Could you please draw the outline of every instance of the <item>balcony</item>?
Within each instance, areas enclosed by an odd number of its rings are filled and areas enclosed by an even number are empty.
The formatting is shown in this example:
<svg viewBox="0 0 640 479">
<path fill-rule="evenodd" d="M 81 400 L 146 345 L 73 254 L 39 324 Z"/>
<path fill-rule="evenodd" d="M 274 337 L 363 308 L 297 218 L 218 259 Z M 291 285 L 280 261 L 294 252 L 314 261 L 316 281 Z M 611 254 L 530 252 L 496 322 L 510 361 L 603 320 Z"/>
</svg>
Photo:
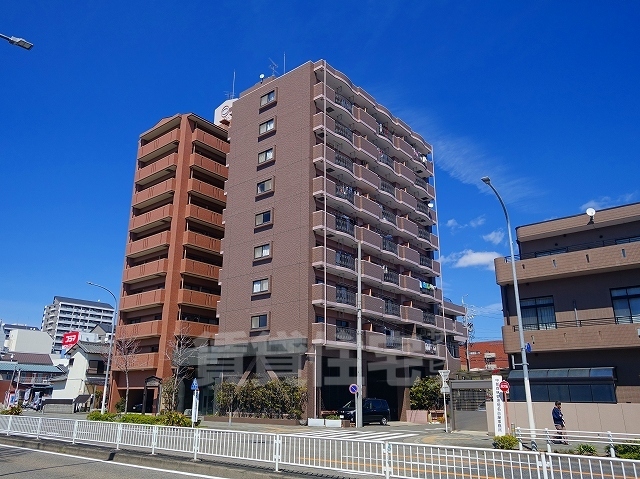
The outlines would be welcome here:
<svg viewBox="0 0 640 479">
<path fill-rule="evenodd" d="M 169 231 L 163 231 L 165 232 L 158 233 L 145 238 L 128 243 L 126 249 L 126 257 L 133 258 L 159 251 L 168 248 L 169 244 Z"/>
<path fill-rule="evenodd" d="M 220 267 L 189 259 L 182 259 L 181 262 L 180 272 L 193 276 L 215 281 L 219 281 L 220 271 Z"/>
<path fill-rule="evenodd" d="M 408 219 L 403 217 L 399 217 L 397 223 L 398 228 L 402 234 L 402 236 L 408 239 L 412 240 L 418 237 L 419 229 L 418 225 Z"/>
<path fill-rule="evenodd" d="M 414 196 L 401 189 L 395 189 L 396 199 L 399 204 L 400 209 L 405 213 L 410 213 L 414 211 L 417 207 L 418 202 Z"/>
<path fill-rule="evenodd" d="M 435 199 L 435 188 L 426 181 L 420 177 L 416 177 L 415 184 L 419 187 L 421 191 L 420 198 L 421 200 L 426 201 L 430 199 Z"/>
<path fill-rule="evenodd" d="M 357 244 L 354 237 L 355 229 L 354 221 L 350 218 L 345 216 L 341 216 L 337 218 L 334 215 L 327 213 L 326 218 L 327 216 L 326 234 L 328 238 L 339 238 L 349 244 L 354 246 Z M 324 211 L 317 211 L 312 213 L 312 229 L 320 235 L 325 228 L 324 221 Z"/>
<path fill-rule="evenodd" d="M 226 204 L 226 197 L 223 189 L 211 185 L 202 181 L 192 178 L 188 179 L 188 191 L 193 193 L 197 196 L 199 196 L 223 206 Z"/>
<path fill-rule="evenodd" d="M 157 290 L 148 291 L 136 294 L 125 296 L 122 297 L 120 303 L 120 310 L 124 312 L 129 311 L 133 311 L 147 308 L 153 306 L 158 306 L 163 304 L 165 300 L 165 289 L 155 289 Z"/>
<path fill-rule="evenodd" d="M 425 246 L 425 249 L 438 249 L 438 244 L 439 244 L 437 236 L 434 235 L 427 230 L 423 228 L 419 228 L 418 232 L 418 236 L 419 242 Z"/>
<path fill-rule="evenodd" d="M 353 164 L 353 169 L 355 177 L 361 181 L 361 185 L 358 185 L 362 190 L 368 193 L 372 193 L 377 192 L 380 188 L 380 177 L 375 173 L 369 169 L 362 165 Z"/>
<path fill-rule="evenodd" d="M 398 254 L 398 244 L 396 243 L 391 239 L 384 237 L 382 237 L 382 251 L 390 252 L 396 255 Z"/>
<path fill-rule="evenodd" d="M 397 218 L 395 214 L 388 210 L 384 208 L 382 208 L 382 219 L 395 226 L 397 225 Z"/>
<path fill-rule="evenodd" d="M 387 166 L 390 170 L 391 170 L 395 172 L 394 161 L 390 156 L 385 153 L 379 150 L 377 158 L 379 164 Z"/>
<path fill-rule="evenodd" d="M 353 113 L 354 117 L 364 124 L 369 129 L 368 133 L 372 133 L 377 131 L 377 123 L 375 119 L 367 112 L 360 108 L 356 107 Z"/>
<path fill-rule="evenodd" d="M 134 283 L 166 275 L 168 270 L 168 259 L 162 259 L 135 266 L 125 268 L 123 276 L 123 283 Z"/>
<path fill-rule="evenodd" d="M 133 233 L 139 233 L 171 222 L 173 211 L 173 205 L 166 205 L 164 206 L 131 218 L 129 225 L 129 231 Z"/>
<path fill-rule="evenodd" d="M 351 172 L 353 172 L 353 160 L 347 156 L 339 152 L 335 152 L 334 156 L 334 160 L 335 164 Z"/>
<path fill-rule="evenodd" d="M 203 223 L 207 225 L 216 227 L 220 229 L 223 228 L 222 215 L 213 211 L 191 204 L 186 205 L 186 217 L 197 221 Z"/>
<path fill-rule="evenodd" d="M 186 304 L 212 310 L 216 310 L 217 303 L 220 299 L 219 295 L 210 294 L 192 290 L 179 289 L 177 304 Z"/>
<path fill-rule="evenodd" d="M 142 186 L 152 182 L 171 172 L 175 171 L 177 167 L 178 157 L 177 153 L 173 153 L 144 167 L 137 170 L 135 174 L 135 183 Z"/>
<path fill-rule="evenodd" d="M 193 143 L 199 143 L 224 154 L 225 155 L 229 153 L 230 149 L 229 143 L 213 135 L 202 130 L 197 128 L 193 134 Z"/>
<path fill-rule="evenodd" d="M 137 354 L 131 356 L 131 360 L 128 366 L 129 371 L 153 370 L 157 369 L 159 360 L 159 353 L 143 353 Z M 112 366 L 114 370 L 118 371 L 122 371 L 122 368 L 118 368 L 118 363 L 116 360 Z"/>
<path fill-rule="evenodd" d="M 403 320 L 418 323 L 422 323 L 423 311 L 417 308 L 401 305 L 400 308 L 400 316 Z"/>
<path fill-rule="evenodd" d="M 357 276 L 356 269 L 356 259 L 354 256 L 342 251 L 336 251 L 327 247 L 326 267 L 331 273 L 341 277 L 347 277 L 354 280 Z M 323 265 L 325 265 L 324 258 L 324 248 L 321 246 L 317 246 L 312 249 L 311 261 L 313 267 L 322 269 Z"/>
<path fill-rule="evenodd" d="M 335 326 L 335 337 L 336 341 L 356 343 L 357 339 L 357 333 L 356 329 L 344 327 L 339 327 Z"/>
<path fill-rule="evenodd" d="M 335 93 L 334 96 L 335 101 L 334 102 L 335 104 L 340 106 L 347 110 L 351 115 L 353 111 L 353 103 L 350 101 L 344 96 L 338 93 Z"/>
<path fill-rule="evenodd" d="M 403 187 L 412 187 L 415 183 L 416 175 L 410 168 L 403 164 L 395 161 L 394 168 L 395 172 L 398 177 L 397 182 Z"/>
<path fill-rule="evenodd" d="M 399 285 L 399 275 L 396 271 L 386 270 L 388 271 L 384 271 L 383 277 L 383 281 L 387 283 L 396 284 L 394 285 Z"/>
<path fill-rule="evenodd" d="M 399 245 L 398 250 L 398 255 L 401 259 L 414 265 L 419 265 L 420 257 L 421 256 L 419 252 L 408 247 L 407 246 Z"/>
<path fill-rule="evenodd" d="M 404 274 L 400 276 L 400 280 L 399 284 L 405 294 L 415 297 L 420 297 L 420 281 L 416 278 Z"/>
<path fill-rule="evenodd" d="M 529 282 L 598 274 L 626 269 L 638 268 L 640 264 L 640 240 L 638 236 L 633 238 L 622 238 L 594 243 L 574 245 L 549 251 L 532 252 L 522 256 L 516 265 L 518 281 Z M 495 262 L 497 283 L 501 285 L 512 284 L 512 270 L 509 257 L 505 258 L 497 258 Z"/>
<path fill-rule="evenodd" d="M 132 206 L 139 208 L 144 208 L 158 202 L 164 201 L 172 197 L 175 192 L 175 178 L 172 178 L 138 192 L 133 195 Z"/>
<path fill-rule="evenodd" d="M 398 137 L 394 137 L 394 146 L 402 153 L 405 160 L 414 160 L 414 150 L 412 146 L 403 139 L 405 138 Z"/>
<path fill-rule="evenodd" d="M 420 260 L 419 258 L 420 265 L 433 271 L 435 276 L 440 276 L 441 271 L 441 267 L 439 262 L 432 259 L 424 255 L 420 255 Z"/>
<path fill-rule="evenodd" d="M 221 242 L 219 239 L 213 238 L 197 233 L 190 231 L 186 231 L 184 237 L 184 244 L 193 248 L 207 252 L 220 254 L 221 248 Z"/>
<path fill-rule="evenodd" d="M 144 161 L 158 150 L 164 150 L 173 148 L 178 144 L 180 136 L 180 129 L 175 129 L 168 132 L 140 147 L 138 151 L 138 157 L 139 161 Z"/>
<path fill-rule="evenodd" d="M 353 143 L 356 149 L 366 154 L 365 157 L 368 160 L 376 160 L 378 156 L 378 150 L 376 146 L 363 137 L 357 136 L 353 139 Z"/>
<path fill-rule="evenodd" d="M 153 321 L 149 321 L 133 324 L 119 324 L 116 329 L 116 338 L 130 338 L 141 339 L 145 338 L 158 337 L 161 335 L 162 327 L 162 320 L 155 320 Z"/>
<path fill-rule="evenodd" d="M 345 288 L 328 285 L 326 285 L 326 300 L 327 308 L 334 310 L 355 314 L 356 310 L 356 292 Z M 311 290 L 312 304 L 319 306 L 323 305 L 325 301 L 324 295 L 325 289 L 325 285 L 321 284 L 313 284 Z"/>
<path fill-rule="evenodd" d="M 379 205 L 374 201 L 364 196 L 359 195 L 355 197 L 355 208 L 360 212 L 359 216 L 365 219 L 366 222 L 371 223 L 376 223 L 380 220 L 381 209 Z"/>
<path fill-rule="evenodd" d="M 376 264 L 365 260 L 361 262 L 362 275 L 364 280 L 373 284 L 379 285 L 383 280 L 384 271 L 382 266 Z"/>
<path fill-rule="evenodd" d="M 200 323 L 189 321 L 177 321 L 174 334 L 187 336 L 197 338 L 204 338 L 213 339 L 219 330 L 219 325 Z"/>
<path fill-rule="evenodd" d="M 345 125 L 341 123 L 337 122 L 335 122 L 334 130 L 336 134 L 350 141 L 351 142 L 353 142 L 353 131 Z"/>
<path fill-rule="evenodd" d="M 225 181 L 228 177 L 228 166 L 224 165 L 204 156 L 195 153 L 191 153 L 189 161 L 189 164 L 191 168 L 207 173 L 220 180 Z"/>
<path fill-rule="evenodd" d="M 367 315 L 374 316 L 380 318 L 385 314 L 385 303 L 384 299 L 376 297 L 370 295 L 362 294 L 362 314 Z"/>
</svg>

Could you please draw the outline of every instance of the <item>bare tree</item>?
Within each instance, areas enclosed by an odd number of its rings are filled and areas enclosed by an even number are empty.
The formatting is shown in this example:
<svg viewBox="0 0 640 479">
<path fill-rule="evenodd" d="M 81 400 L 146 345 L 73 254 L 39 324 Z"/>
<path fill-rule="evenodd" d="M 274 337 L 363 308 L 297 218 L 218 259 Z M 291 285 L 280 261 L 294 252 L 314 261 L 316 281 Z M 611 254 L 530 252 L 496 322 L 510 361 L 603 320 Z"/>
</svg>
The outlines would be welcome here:
<svg viewBox="0 0 640 479">
<path fill-rule="evenodd" d="M 129 373 L 136 364 L 138 357 L 140 342 L 133 338 L 119 338 L 114 341 L 114 354 L 112 359 L 113 363 L 113 368 L 124 372 L 125 376 L 126 388 L 124 408 L 124 412 L 127 412 L 128 407 L 129 389 Z M 145 406 L 143 404 L 143 411 Z"/>
<path fill-rule="evenodd" d="M 196 357 L 199 351 L 204 345 L 197 345 L 194 339 L 190 334 L 190 327 L 181 320 L 179 330 L 173 338 L 167 341 L 167 346 L 165 356 L 171 362 L 172 375 L 168 378 L 163 378 L 163 404 L 166 409 L 171 410 L 176 410 L 180 385 L 184 380 L 192 377 L 195 368 L 192 363 L 192 359 Z"/>
</svg>

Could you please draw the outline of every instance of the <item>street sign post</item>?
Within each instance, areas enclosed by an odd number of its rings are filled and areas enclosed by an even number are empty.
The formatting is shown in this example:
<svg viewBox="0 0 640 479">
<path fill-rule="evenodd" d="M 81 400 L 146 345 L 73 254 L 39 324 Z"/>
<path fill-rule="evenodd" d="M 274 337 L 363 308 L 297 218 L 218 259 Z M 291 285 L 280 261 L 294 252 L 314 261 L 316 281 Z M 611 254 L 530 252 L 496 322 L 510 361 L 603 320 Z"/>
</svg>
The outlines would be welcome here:
<svg viewBox="0 0 640 479">
<path fill-rule="evenodd" d="M 443 395 L 445 394 L 449 394 L 450 392 L 450 387 L 449 385 L 445 385 L 441 387 L 440 391 Z"/>
<path fill-rule="evenodd" d="M 191 390 L 194 391 L 198 390 L 199 388 L 198 381 L 197 383 L 197 378 L 194 378 L 191 385 Z"/>
<path fill-rule="evenodd" d="M 499 389 L 503 392 L 505 393 L 509 392 L 510 386 L 510 385 L 506 380 L 505 382 L 504 380 L 499 383 Z"/>
<path fill-rule="evenodd" d="M 191 385 L 191 390 L 193 391 L 192 406 L 191 413 L 192 427 L 195 427 L 195 424 L 197 421 L 199 405 L 199 386 L 196 378 L 194 378 Z"/>
<path fill-rule="evenodd" d="M 358 393 L 358 386 L 355 384 L 351 384 L 349 387 L 349 392 L 354 395 Z"/>
<path fill-rule="evenodd" d="M 442 380 L 442 386 L 440 391 L 443 395 L 443 404 L 445 424 L 445 432 L 448 432 L 448 422 L 446 402 L 446 394 L 450 392 L 450 388 L 447 383 L 449 376 L 451 370 L 439 370 L 439 374 Z"/>
</svg>

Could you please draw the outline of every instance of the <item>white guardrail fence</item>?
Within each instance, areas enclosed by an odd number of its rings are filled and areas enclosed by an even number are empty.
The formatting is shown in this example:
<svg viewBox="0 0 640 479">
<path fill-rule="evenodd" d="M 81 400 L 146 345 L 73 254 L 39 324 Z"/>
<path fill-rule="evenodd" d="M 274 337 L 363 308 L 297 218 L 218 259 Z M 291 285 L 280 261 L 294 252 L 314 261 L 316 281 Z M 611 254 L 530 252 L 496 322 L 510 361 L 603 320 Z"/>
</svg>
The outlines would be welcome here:
<svg viewBox="0 0 640 479">
<path fill-rule="evenodd" d="M 245 465 L 259 463 L 279 471 L 283 467 L 310 472 L 330 471 L 346 475 L 393 478 L 436 478 L 553 479 L 576 478 L 639 479 L 640 461 L 610 457 L 584 456 L 546 452 L 473 448 L 351 439 L 325 438 L 300 434 L 278 434 L 196 428 L 171 427 L 25 416 L 0 416 L 0 434 L 56 440 L 79 444 L 87 444 L 144 451 L 153 454 L 159 451 L 185 454 L 194 459 L 221 458 Z M 520 430 L 523 436 L 530 437 L 530 430 Z M 581 440 L 584 435 L 601 433 L 580 433 Z M 572 440 L 579 435 L 568 436 Z"/>
</svg>

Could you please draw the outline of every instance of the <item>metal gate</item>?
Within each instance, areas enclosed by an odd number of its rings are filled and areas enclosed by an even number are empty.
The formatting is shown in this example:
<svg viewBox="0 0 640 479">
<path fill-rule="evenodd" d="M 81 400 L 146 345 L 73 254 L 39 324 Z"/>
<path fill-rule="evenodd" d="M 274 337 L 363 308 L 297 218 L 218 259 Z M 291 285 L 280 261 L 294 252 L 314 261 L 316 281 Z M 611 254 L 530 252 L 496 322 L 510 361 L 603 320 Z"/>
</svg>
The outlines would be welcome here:
<svg viewBox="0 0 640 479">
<path fill-rule="evenodd" d="M 450 404 L 452 427 L 453 430 L 457 430 L 478 431 L 487 432 L 488 430 L 486 407 L 487 407 L 487 400 L 491 398 L 491 380 L 452 380 L 449 382 L 451 389 L 451 400 Z"/>
</svg>

